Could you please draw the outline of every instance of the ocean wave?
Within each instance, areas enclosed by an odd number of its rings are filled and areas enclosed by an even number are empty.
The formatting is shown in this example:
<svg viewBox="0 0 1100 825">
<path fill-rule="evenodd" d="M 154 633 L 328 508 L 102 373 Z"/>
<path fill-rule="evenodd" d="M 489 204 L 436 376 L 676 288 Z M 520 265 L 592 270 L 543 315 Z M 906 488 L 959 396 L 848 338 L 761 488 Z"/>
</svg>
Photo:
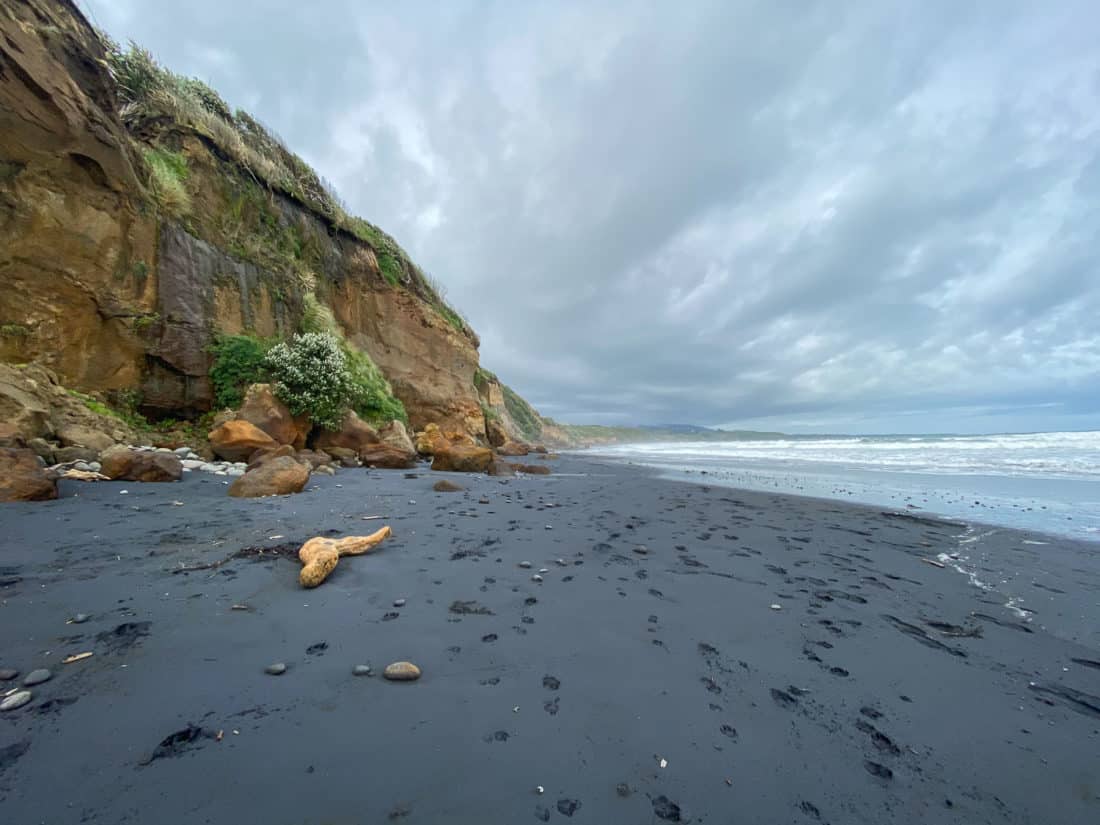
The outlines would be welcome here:
<svg viewBox="0 0 1100 825">
<path fill-rule="evenodd" d="M 830 437 L 718 442 L 665 442 L 619 445 L 598 449 L 604 454 L 692 464 L 704 462 L 721 466 L 736 465 L 788 467 L 793 463 L 802 465 L 923 474 L 962 474 L 1074 479 L 1100 479 L 1100 431 L 981 436 Z"/>
</svg>

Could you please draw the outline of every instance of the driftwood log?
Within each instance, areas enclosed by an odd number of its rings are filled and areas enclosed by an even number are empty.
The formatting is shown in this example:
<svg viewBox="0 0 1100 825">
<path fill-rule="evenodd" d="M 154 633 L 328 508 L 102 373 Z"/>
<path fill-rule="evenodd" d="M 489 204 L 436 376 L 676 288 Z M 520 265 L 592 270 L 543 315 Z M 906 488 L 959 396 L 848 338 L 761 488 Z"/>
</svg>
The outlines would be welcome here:
<svg viewBox="0 0 1100 825">
<path fill-rule="evenodd" d="M 309 540 L 299 549 L 298 556 L 303 566 L 299 576 L 300 584 L 306 588 L 316 587 L 324 581 L 336 566 L 340 556 L 357 555 L 367 553 L 391 534 L 391 529 L 386 526 L 367 536 L 356 536 L 337 539 L 318 537 Z"/>
</svg>

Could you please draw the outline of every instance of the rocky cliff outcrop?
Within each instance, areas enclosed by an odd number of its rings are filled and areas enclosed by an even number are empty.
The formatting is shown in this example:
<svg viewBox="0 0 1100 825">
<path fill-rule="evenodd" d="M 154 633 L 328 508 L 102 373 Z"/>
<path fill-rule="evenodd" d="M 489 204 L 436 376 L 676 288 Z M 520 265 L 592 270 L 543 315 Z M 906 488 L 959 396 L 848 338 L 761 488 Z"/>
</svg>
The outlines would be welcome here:
<svg viewBox="0 0 1100 825">
<path fill-rule="evenodd" d="M 364 222 L 347 224 L 298 187 L 280 187 L 258 176 L 228 149 L 220 131 L 162 115 L 122 115 L 118 87 L 103 42 L 70 0 L 20 0 L 0 6 L 0 329 L 0 362 L 44 364 L 67 386 L 90 392 L 139 391 L 142 411 L 151 416 L 191 417 L 212 408 L 209 346 L 218 334 L 248 333 L 263 337 L 285 337 L 298 329 L 311 299 L 330 309 L 346 341 L 374 359 L 405 406 L 414 431 L 432 422 L 485 439 L 486 420 L 474 380 L 478 365 L 477 337 L 434 291 L 388 236 Z M 188 205 L 169 211 L 157 198 L 150 152 L 176 163 Z"/>
</svg>

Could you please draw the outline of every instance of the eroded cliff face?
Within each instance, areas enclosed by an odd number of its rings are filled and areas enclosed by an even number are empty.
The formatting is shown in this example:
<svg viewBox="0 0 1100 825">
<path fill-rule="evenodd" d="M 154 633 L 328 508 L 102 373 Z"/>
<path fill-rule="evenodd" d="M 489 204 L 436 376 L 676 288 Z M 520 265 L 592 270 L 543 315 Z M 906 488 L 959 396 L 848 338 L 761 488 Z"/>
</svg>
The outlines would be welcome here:
<svg viewBox="0 0 1100 825">
<path fill-rule="evenodd" d="M 213 399 L 208 377 L 210 343 L 218 333 L 285 337 L 297 330 L 309 292 L 330 308 L 349 342 L 367 352 L 386 375 L 417 429 L 431 422 L 485 437 L 485 421 L 473 377 L 478 366 L 477 337 L 449 321 L 414 289 L 386 281 L 373 247 L 291 197 L 261 185 L 224 154 L 210 138 L 172 123 L 151 123 L 134 135 L 122 124 L 102 45 L 79 11 L 67 0 L 16 0 L 0 10 L 0 361 L 41 363 L 55 371 L 66 385 L 90 392 L 140 388 L 143 410 L 154 415 L 189 416 L 210 409 Z M 167 218 L 149 197 L 140 150 L 156 145 L 185 157 L 191 208 L 179 218 Z"/>
<path fill-rule="evenodd" d="M 135 154 L 116 116 L 112 87 L 104 73 L 98 41 L 69 3 L 13 2 L 0 9 L 0 359 L 19 362 L 37 360 L 54 369 L 75 387 L 113 389 L 137 385 L 142 375 L 144 345 L 137 320 L 151 313 L 156 302 L 156 283 L 131 263 L 155 258 L 156 223 L 141 210 Z"/>
</svg>

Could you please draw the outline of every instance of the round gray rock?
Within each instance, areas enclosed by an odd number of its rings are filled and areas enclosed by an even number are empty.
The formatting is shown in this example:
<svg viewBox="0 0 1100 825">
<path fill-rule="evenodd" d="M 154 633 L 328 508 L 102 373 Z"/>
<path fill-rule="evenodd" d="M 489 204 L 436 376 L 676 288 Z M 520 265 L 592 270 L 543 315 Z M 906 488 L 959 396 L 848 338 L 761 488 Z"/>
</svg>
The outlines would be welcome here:
<svg viewBox="0 0 1100 825">
<path fill-rule="evenodd" d="M 393 606 L 398 608 L 402 607 L 406 605 L 406 599 L 400 598 L 393 601 Z"/>
<path fill-rule="evenodd" d="M 353 675 L 359 677 L 372 675 L 372 668 L 368 665 L 356 665 L 353 669 Z"/>
<path fill-rule="evenodd" d="M 85 622 L 89 619 L 89 615 L 84 613 L 77 613 L 72 617 L 71 622 L 77 624 L 81 624 Z"/>
<path fill-rule="evenodd" d="M 0 701 L 0 711 L 7 711 L 19 708 L 30 702 L 33 696 L 31 691 L 26 690 L 16 692 Z"/>
<path fill-rule="evenodd" d="M 40 684 L 49 680 L 52 676 L 51 670 L 43 668 L 33 670 L 27 674 L 23 682 L 24 687 L 28 687 Z"/>
<path fill-rule="evenodd" d="M 269 675 L 283 675 L 287 670 L 287 665 L 284 663 L 278 662 L 280 663 L 273 663 L 265 668 L 265 672 Z"/>
<path fill-rule="evenodd" d="M 18 675 L 19 671 L 12 669 L 0 669 L 0 681 L 9 681 L 15 679 Z"/>
</svg>

